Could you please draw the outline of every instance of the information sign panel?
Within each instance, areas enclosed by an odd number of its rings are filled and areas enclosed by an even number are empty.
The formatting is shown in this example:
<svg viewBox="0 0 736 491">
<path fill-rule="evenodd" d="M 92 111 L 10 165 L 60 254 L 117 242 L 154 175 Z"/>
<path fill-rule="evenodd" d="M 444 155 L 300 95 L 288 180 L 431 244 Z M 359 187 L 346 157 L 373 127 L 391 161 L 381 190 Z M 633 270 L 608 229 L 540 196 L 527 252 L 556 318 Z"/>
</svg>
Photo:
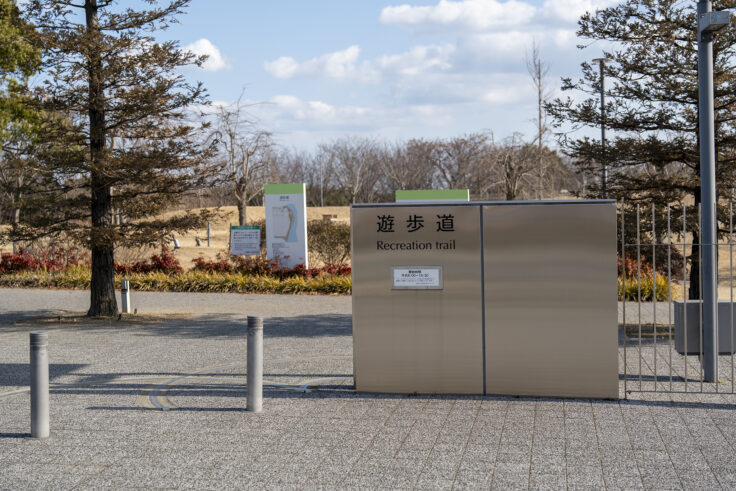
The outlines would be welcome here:
<svg viewBox="0 0 736 491">
<path fill-rule="evenodd" d="M 442 289 L 442 266 L 399 266 L 397 267 L 392 267 L 392 289 Z"/>
<path fill-rule="evenodd" d="M 292 268 L 300 263 L 308 267 L 306 209 L 306 186 L 303 182 L 299 184 L 278 184 L 266 185 L 264 189 L 265 201 L 266 223 L 267 255 L 269 259 L 276 260 L 284 267 Z"/>
<path fill-rule="evenodd" d="M 231 255 L 260 255 L 261 251 L 261 237 L 260 226 L 231 226 L 230 235 Z"/>
</svg>

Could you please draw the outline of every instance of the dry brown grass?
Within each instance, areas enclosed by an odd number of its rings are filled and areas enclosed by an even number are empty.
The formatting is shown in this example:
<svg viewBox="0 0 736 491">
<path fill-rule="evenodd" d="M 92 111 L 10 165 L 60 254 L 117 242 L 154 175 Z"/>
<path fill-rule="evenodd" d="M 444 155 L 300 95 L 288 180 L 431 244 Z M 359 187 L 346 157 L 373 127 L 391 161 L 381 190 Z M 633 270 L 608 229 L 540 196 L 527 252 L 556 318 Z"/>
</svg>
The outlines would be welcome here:
<svg viewBox="0 0 736 491">
<path fill-rule="evenodd" d="M 175 255 L 185 269 L 192 268 L 192 260 L 200 255 L 209 259 L 214 259 L 217 253 L 227 251 L 229 244 L 229 225 L 237 225 L 238 221 L 237 207 L 233 206 L 219 208 L 221 212 L 225 215 L 224 219 L 211 225 L 212 231 L 209 249 L 206 242 L 207 232 L 206 228 L 182 235 L 177 235 L 181 248 L 175 252 Z M 346 206 L 338 207 L 307 207 L 307 214 L 308 220 L 322 220 L 323 215 L 337 215 L 338 222 L 349 223 L 350 217 L 350 207 Z M 247 223 L 258 222 L 265 220 L 265 208 L 253 206 L 247 208 Z M 197 247 L 195 237 L 199 237 L 203 246 Z"/>
<path fill-rule="evenodd" d="M 211 227 L 212 231 L 210 244 L 208 248 L 206 239 L 207 233 L 206 228 L 197 230 L 181 235 L 176 235 L 181 247 L 174 254 L 185 269 L 190 269 L 193 265 L 192 260 L 200 255 L 209 259 L 214 259 L 218 252 L 226 252 L 229 245 L 229 226 L 238 224 L 238 218 L 237 209 L 234 205 L 220 208 L 220 212 L 224 215 L 224 219 L 212 223 Z M 332 206 L 330 207 L 307 207 L 308 220 L 322 220 L 324 215 L 337 215 L 337 220 L 344 223 L 349 223 L 350 217 L 350 206 Z M 116 250 L 116 260 L 121 263 L 132 263 L 149 257 L 160 252 L 158 248 L 143 247 L 134 249 L 126 248 Z M 261 206 L 253 206 L 247 208 L 247 218 L 249 223 L 265 220 L 265 208 Z M 0 252 L 12 252 L 12 244 L 5 244 L 0 247 Z M 201 247 L 196 246 L 195 237 L 199 237 L 202 243 Z M 164 217 L 182 212 L 176 211 L 164 213 Z M 198 212 L 199 208 L 191 211 Z"/>
</svg>

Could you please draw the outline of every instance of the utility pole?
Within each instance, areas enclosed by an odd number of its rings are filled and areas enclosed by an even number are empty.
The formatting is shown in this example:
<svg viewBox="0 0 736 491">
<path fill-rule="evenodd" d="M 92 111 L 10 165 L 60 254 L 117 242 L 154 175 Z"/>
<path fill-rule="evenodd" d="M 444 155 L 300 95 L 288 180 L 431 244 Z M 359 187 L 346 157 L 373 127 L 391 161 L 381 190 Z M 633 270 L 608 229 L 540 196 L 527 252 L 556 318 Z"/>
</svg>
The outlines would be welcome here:
<svg viewBox="0 0 736 491">
<path fill-rule="evenodd" d="M 713 34 L 730 24 L 730 15 L 728 11 L 712 12 L 712 4 L 710 0 L 699 0 L 697 5 L 699 110 L 700 167 L 701 209 L 702 216 L 701 247 L 702 261 L 701 265 L 702 291 L 702 361 L 704 382 L 718 382 L 718 377 L 717 255 L 716 201 L 714 119 L 713 66 Z"/>
</svg>

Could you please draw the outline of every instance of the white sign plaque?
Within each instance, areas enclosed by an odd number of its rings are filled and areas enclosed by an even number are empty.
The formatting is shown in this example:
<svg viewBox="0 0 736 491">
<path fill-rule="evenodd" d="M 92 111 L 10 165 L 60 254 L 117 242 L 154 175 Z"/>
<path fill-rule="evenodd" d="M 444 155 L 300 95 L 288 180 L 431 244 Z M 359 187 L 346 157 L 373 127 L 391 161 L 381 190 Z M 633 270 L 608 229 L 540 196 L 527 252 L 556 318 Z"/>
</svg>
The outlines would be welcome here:
<svg viewBox="0 0 736 491">
<path fill-rule="evenodd" d="M 260 255 L 261 251 L 261 235 L 259 226 L 231 226 L 231 255 Z"/>
<path fill-rule="evenodd" d="M 264 186 L 264 202 L 266 214 L 266 225 L 267 255 L 269 259 L 278 260 L 282 267 L 292 268 L 299 264 L 308 267 L 307 223 L 306 204 L 306 184 L 270 184 Z"/>
<path fill-rule="evenodd" d="M 392 289 L 443 289 L 442 270 L 442 266 L 396 266 L 391 268 L 392 272 Z"/>
</svg>

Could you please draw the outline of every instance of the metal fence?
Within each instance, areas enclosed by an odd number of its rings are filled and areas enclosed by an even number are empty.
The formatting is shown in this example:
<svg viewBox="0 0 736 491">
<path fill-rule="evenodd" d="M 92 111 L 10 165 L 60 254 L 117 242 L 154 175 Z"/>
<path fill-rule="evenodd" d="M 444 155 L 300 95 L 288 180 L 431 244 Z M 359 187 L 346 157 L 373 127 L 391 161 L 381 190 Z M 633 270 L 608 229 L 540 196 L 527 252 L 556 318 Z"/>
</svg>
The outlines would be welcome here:
<svg viewBox="0 0 736 491">
<path fill-rule="evenodd" d="M 701 251 L 700 232 L 701 218 L 700 207 L 682 205 L 662 208 L 651 205 L 630 204 L 620 201 L 619 206 L 619 222 L 620 258 L 618 283 L 619 301 L 619 346 L 620 376 L 623 380 L 624 398 L 633 392 L 698 393 L 736 394 L 734 355 L 736 343 L 734 300 L 734 259 L 733 204 L 720 205 L 720 232 L 717 246 L 719 298 L 717 312 L 718 382 L 705 382 L 702 362 L 703 346 Z"/>
</svg>

